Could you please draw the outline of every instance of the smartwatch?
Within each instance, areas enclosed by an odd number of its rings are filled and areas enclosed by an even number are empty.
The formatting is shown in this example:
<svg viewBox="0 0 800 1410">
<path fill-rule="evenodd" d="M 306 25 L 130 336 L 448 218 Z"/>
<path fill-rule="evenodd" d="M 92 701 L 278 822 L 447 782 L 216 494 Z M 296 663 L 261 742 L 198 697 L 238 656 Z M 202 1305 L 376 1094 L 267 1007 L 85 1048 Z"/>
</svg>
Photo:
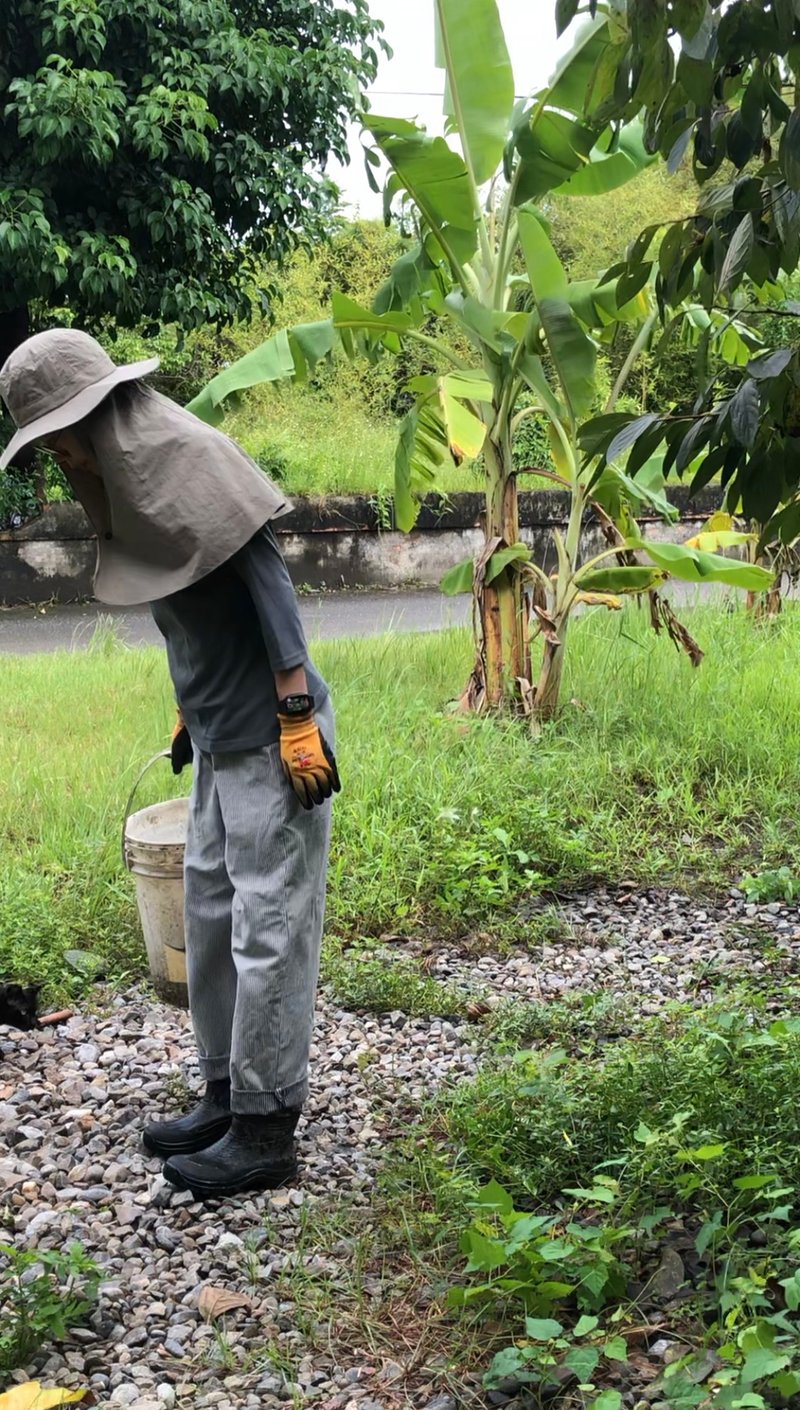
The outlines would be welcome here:
<svg viewBox="0 0 800 1410">
<path fill-rule="evenodd" d="M 278 708 L 280 713 L 291 717 L 295 717 L 310 714 L 314 709 L 314 697 L 309 694 L 294 694 L 286 697 L 278 702 Z"/>
</svg>

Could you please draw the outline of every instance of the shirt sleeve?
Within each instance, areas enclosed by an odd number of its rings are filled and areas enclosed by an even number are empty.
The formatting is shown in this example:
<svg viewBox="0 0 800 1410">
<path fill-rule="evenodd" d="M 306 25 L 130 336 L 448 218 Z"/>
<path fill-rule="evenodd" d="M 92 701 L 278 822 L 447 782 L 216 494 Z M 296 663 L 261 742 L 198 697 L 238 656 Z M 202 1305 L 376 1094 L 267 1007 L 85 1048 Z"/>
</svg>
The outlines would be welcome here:
<svg viewBox="0 0 800 1410">
<path fill-rule="evenodd" d="M 296 595 L 286 564 L 270 525 L 266 525 L 230 559 L 231 566 L 247 587 L 256 609 L 272 672 L 291 670 L 308 662 L 308 650 Z"/>
</svg>

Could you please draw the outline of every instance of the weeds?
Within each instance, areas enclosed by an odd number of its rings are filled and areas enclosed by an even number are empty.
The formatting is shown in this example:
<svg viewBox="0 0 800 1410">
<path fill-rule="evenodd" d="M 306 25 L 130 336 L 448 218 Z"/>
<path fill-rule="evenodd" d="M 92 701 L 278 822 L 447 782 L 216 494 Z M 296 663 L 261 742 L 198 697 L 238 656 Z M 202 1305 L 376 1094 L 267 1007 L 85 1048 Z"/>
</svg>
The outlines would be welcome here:
<svg viewBox="0 0 800 1410">
<path fill-rule="evenodd" d="M 8 1245 L 0 1246 L 0 1372 L 5 1373 L 25 1364 L 33 1354 L 49 1341 L 65 1339 L 70 1328 L 81 1323 L 96 1301 L 101 1272 L 79 1244 L 74 1243 L 64 1252 L 23 1251 Z"/>
<path fill-rule="evenodd" d="M 425 975 L 414 960 L 402 957 L 395 957 L 385 951 L 345 953 L 329 947 L 323 965 L 323 976 L 340 1004 L 349 1010 L 382 1013 L 401 1011 L 410 1016 L 461 1017 L 468 1012 L 469 998 L 464 992 Z"/>
<path fill-rule="evenodd" d="M 782 901 L 790 904 L 800 897 L 800 877 L 787 865 L 774 870 L 764 871 L 757 875 L 746 875 L 742 878 L 741 887 L 749 901 L 762 904 Z"/>
</svg>

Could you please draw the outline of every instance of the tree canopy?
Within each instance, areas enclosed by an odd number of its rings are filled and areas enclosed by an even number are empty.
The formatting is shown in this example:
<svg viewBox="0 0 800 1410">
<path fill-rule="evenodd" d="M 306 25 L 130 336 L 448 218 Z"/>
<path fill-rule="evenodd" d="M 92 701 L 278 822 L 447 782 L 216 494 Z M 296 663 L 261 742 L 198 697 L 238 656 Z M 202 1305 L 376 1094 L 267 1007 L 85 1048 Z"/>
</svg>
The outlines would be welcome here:
<svg viewBox="0 0 800 1410">
<path fill-rule="evenodd" d="M 301 240 L 317 234 L 331 206 L 331 187 L 322 170 L 330 153 L 344 157 L 347 121 L 357 110 L 359 89 L 375 74 L 381 29 L 370 17 L 366 0 L 181 0 L 180 5 L 147 0 L 5 0 L 0 20 L 0 322 L 33 300 L 68 305 L 84 323 L 111 315 L 119 325 L 177 323 L 184 329 L 246 317 L 266 298 L 260 286 L 265 259 L 279 260 Z"/>
</svg>

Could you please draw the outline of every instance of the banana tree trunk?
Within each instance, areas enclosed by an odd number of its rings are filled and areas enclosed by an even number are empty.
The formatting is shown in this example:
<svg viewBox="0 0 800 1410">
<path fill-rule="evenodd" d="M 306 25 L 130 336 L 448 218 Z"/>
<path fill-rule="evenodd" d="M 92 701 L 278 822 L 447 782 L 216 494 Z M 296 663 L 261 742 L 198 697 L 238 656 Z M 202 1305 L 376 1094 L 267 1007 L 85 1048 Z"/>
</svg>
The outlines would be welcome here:
<svg viewBox="0 0 800 1410">
<path fill-rule="evenodd" d="M 532 720 L 534 727 L 552 720 L 558 712 L 565 657 L 566 637 L 573 600 L 572 583 L 579 564 L 581 532 L 587 497 L 577 476 L 572 488 L 570 517 L 565 540 L 559 552 L 559 565 L 552 612 L 539 612 L 539 626 L 543 642 L 543 654 L 532 706 Z"/>
<path fill-rule="evenodd" d="M 478 698 L 474 703 L 491 708 L 496 707 L 504 700 L 520 700 L 522 692 L 519 682 L 530 682 L 531 674 L 527 603 L 520 574 L 507 567 L 490 583 L 484 582 L 485 564 L 479 566 L 476 582 L 476 601 L 480 622 L 479 656 L 472 682 L 478 687 Z M 486 490 L 485 533 L 487 545 L 510 546 L 519 541 L 517 489 L 509 440 L 499 444 L 487 440 L 484 451 L 487 481 Z"/>
<path fill-rule="evenodd" d="M 533 704 L 533 719 L 539 723 L 545 723 L 553 719 L 557 713 L 559 704 L 565 654 L 565 639 L 567 628 L 567 618 L 556 624 L 556 640 L 545 639 L 542 662 Z"/>
</svg>

